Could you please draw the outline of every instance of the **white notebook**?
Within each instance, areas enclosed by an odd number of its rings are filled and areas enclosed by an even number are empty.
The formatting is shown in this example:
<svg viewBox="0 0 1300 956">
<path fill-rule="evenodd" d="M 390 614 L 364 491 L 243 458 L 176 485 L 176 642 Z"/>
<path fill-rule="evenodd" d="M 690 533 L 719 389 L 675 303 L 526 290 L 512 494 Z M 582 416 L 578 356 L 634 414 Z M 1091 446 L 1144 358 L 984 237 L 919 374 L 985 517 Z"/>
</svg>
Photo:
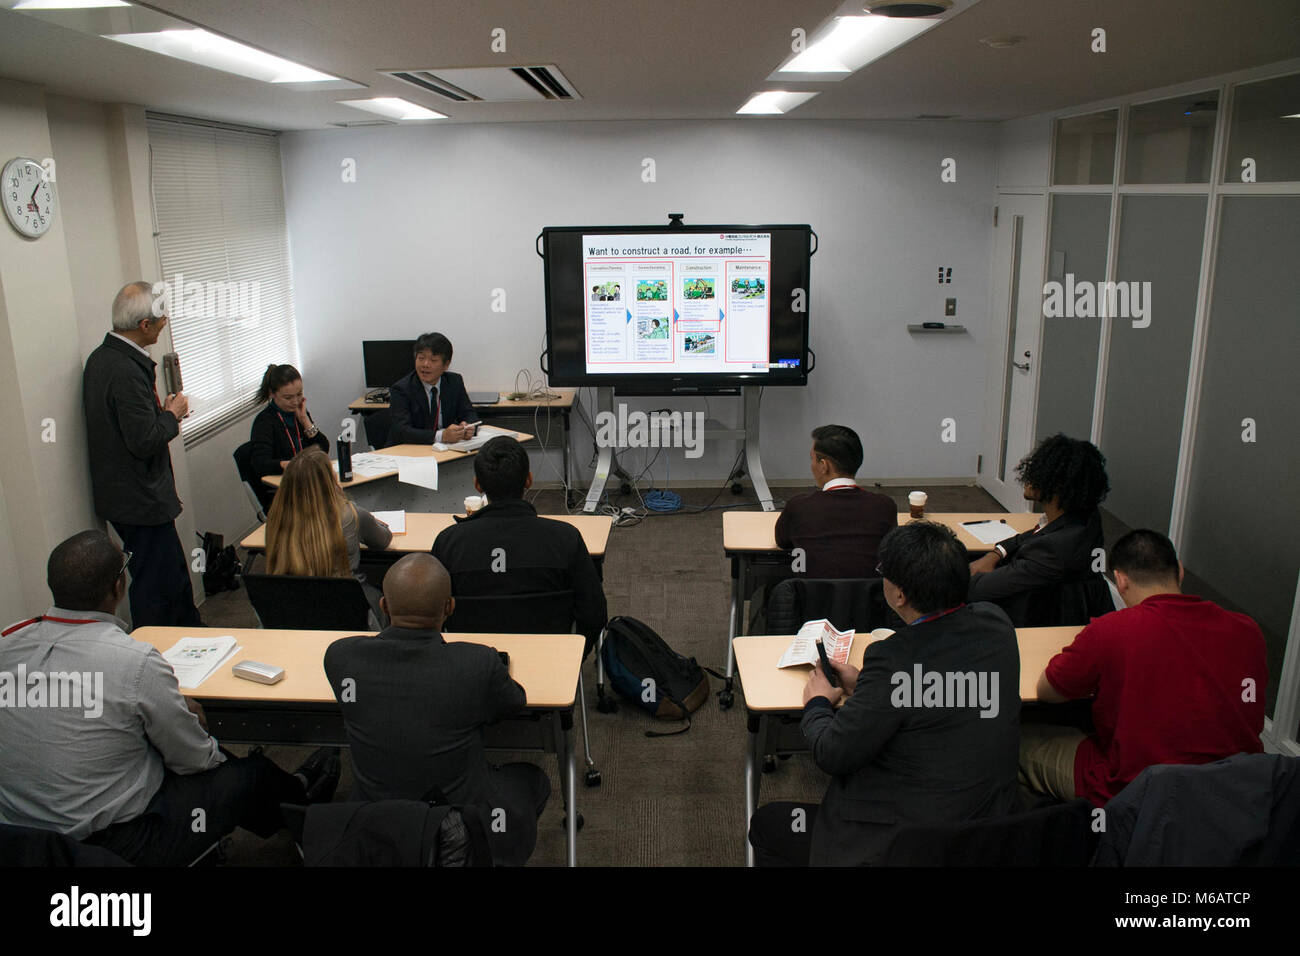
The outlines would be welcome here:
<svg viewBox="0 0 1300 956">
<path fill-rule="evenodd" d="M 173 668 L 181 688 L 195 689 L 239 650 L 235 636 L 182 637 L 162 655 Z"/>
</svg>

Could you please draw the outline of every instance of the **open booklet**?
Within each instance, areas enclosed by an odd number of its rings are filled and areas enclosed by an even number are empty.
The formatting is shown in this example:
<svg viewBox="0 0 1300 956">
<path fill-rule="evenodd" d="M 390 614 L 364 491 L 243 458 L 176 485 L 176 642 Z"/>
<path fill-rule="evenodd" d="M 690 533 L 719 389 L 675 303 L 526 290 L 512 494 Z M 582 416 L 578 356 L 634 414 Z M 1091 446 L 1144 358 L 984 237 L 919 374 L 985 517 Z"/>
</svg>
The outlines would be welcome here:
<svg viewBox="0 0 1300 956">
<path fill-rule="evenodd" d="M 827 619 L 820 619 L 804 623 L 778 663 L 778 668 L 818 663 L 820 659 L 816 646 L 818 642 L 824 645 L 828 659 L 834 664 L 847 663 L 856 632 L 852 630 L 841 631 L 833 627 Z M 865 635 L 868 642 L 883 639 L 892 635 L 894 631 L 887 628 L 878 628 Z"/>
<path fill-rule="evenodd" d="M 515 438 L 518 433 L 510 430 L 488 425 L 480 424 L 477 428 L 473 438 L 453 443 L 446 443 L 442 446 L 449 450 L 469 452 L 477 450 L 493 438 L 503 436 Z"/>
<path fill-rule="evenodd" d="M 180 687 L 192 689 L 197 687 L 240 649 L 234 636 L 214 636 L 210 637 L 186 637 L 180 639 L 161 656 L 173 667 Z"/>
<path fill-rule="evenodd" d="M 962 522 L 962 527 L 973 536 L 985 544 L 993 545 L 1016 536 L 1019 532 L 1003 520 L 981 520 L 975 521 Z"/>
</svg>

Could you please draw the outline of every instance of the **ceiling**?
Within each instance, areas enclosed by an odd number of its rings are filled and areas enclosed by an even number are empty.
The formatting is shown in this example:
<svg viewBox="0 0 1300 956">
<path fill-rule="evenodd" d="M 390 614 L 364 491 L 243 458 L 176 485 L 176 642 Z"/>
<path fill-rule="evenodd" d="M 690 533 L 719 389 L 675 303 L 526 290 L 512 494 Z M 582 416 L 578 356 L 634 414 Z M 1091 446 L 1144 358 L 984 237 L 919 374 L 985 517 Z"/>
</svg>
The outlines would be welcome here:
<svg viewBox="0 0 1300 956">
<path fill-rule="evenodd" d="M 449 114 L 453 123 L 644 119 L 729 120 L 752 93 L 765 89 L 819 89 L 822 94 L 786 115 L 796 119 L 909 119 L 932 114 L 986 122 L 1045 112 L 1300 56 L 1300 0 L 983 0 L 837 84 L 770 83 L 764 79 L 789 55 L 793 27 L 812 31 L 841 5 L 833 0 L 595 0 L 476 0 L 161 0 L 150 7 L 270 52 L 366 86 L 366 90 L 297 92 L 163 57 L 0 8 L 0 77 L 42 84 L 49 92 L 99 101 L 134 103 L 161 111 L 286 131 L 377 120 L 334 101 L 363 96 L 400 96 Z M 450 104 L 376 72 L 380 70 L 556 64 L 582 97 L 572 101 Z M 992 49 L 978 40 L 1008 33 L 1026 38 L 1013 48 Z M 1091 30 L 1106 28 L 1108 53 L 1090 52 Z M 505 29 L 506 53 L 490 50 L 493 28 Z"/>
</svg>

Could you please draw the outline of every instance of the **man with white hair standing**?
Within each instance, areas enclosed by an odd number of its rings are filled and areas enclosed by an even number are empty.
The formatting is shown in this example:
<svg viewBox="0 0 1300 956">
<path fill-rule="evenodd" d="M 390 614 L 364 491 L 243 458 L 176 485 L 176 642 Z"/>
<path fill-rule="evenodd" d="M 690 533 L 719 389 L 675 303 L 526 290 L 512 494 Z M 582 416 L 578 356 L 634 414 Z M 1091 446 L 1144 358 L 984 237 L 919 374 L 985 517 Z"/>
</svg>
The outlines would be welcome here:
<svg viewBox="0 0 1300 956">
<path fill-rule="evenodd" d="M 186 555 L 176 531 L 175 519 L 181 510 L 168 445 L 180 432 L 180 421 L 189 413 L 185 394 L 167 395 L 165 402 L 159 398 L 155 382 L 155 363 L 146 349 L 156 343 L 167 322 L 167 315 L 156 315 L 151 285 L 139 280 L 125 285 L 118 293 L 112 305 L 112 329 L 87 359 L 83 379 L 83 402 L 87 423 L 90 467 L 96 513 L 111 523 L 131 557 L 128 567 L 131 576 L 130 605 L 133 626 L 202 624 L 195 604 Z"/>
</svg>

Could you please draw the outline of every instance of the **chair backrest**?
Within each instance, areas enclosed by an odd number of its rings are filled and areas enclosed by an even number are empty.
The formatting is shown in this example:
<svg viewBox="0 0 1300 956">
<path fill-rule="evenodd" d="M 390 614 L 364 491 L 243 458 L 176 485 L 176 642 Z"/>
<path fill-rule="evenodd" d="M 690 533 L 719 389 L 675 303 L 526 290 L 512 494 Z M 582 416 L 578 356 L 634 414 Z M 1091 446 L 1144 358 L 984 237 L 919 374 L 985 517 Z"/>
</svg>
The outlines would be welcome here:
<svg viewBox="0 0 1300 956">
<path fill-rule="evenodd" d="M 367 440 L 373 450 L 388 447 L 388 437 L 391 430 L 392 422 L 391 411 L 386 409 L 364 415 L 363 422 Z"/>
<path fill-rule="evenodd" d="M 1084 577 L 1051 584 L 1025 591 L 996 602 L 1005 610 L 1015 627 L 1028 627 L 1086 625 L 1093 618 L 1110 612 L 1116 607 L 1104 575 L 1098 573 Z"/>
<path fill-rule="evenodd" d="M 771 592 L 766 611 L 766 631 L 770 634 L 794 634 L 806 621 L 826 618 L 839 630 L 852 629 L 865 632 L 880 627 L 900 628 L 903 623 L 887 605 L 884 598 L 882 579 L 818 579 L 788 578 L 778 583 Z"/>
<path fill-rule="evenodd" d="M 530 593 L 529 594 L 455 597 L 455 610 L 444 624 L 443 631 L 451 633 L 530 633 L 553 634 L 571 632 L 575 623 L 573 590 Z"/>
<path fill-rule="evenodd" d="M 235 462 L 240 479 L 257 515 L 258 520 L 264 522 L 275 492 L 264 484 L 253 472 L 251 454 L 251 442 L 245 442 L 236 448 L 232 456 Z"/>
<path fill-rule="evenodd" d="M 886 866 L 1006 866 L 1035 867 L 1088 866 L 1096 847 L 1097 837 L 1091 824 L 1092 806 L 1087 800 L 1078 800 L 1015 814 L 954 823 L 899 826 L 879 864 Z"/>
<path fill-rule="evenodd" d="M 302 853 L 305 866 L 419 866 L 460 867 L 493 865 L 486 826 L 478 808 L 471 806 L 458 807 L 421 801 L 395 799 L 386 801 L 315 804 L 303 808 L 281 803 L 282 813 Z"/>
<path fill-rule="evenodd" d="M 370 629 L 368 618 L 370 607 L 361 584 L 353 577 L 321 577 L 261 574 L 243 574 L 243 581 L 255 612 L 263 628 L 366 631 Z"/>
</svg>

